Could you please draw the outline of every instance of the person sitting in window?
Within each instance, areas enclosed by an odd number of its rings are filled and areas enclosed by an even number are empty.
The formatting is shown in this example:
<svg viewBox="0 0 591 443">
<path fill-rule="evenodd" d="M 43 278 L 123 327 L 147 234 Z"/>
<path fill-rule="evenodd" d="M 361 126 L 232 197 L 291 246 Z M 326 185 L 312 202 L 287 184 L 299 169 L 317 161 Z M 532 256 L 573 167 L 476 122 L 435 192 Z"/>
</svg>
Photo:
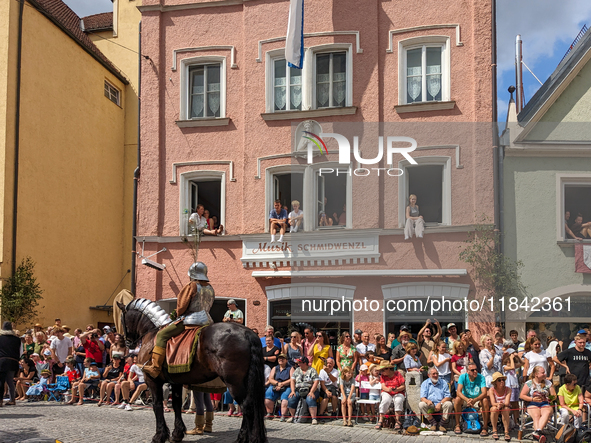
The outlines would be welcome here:
<svg viewBox="0 0 591 443">
<path fill-rule="evenodd" d="M 280 244 L 283 240 L 283 236 L 286 230 L 287 225 L 287 221 L 288 215 L 286 210 L 282 208 L 280 200 L 274 200 L 274 207 L 271 211 L 269 217 L 271 233 L 271 243 L 275 243 L 275 236 L 278 229 L 280 232 L 280 237 L 278 241 Z"/>
<path fill-rule="evenodd" d="M 319 226 L 332 226 L 333 224 L 333 220 L 331 217 L 327 217 L 326 213 L 324 211 L 320 211 L 319 216 Z"/>
<path fill-rule="evenodd" d="M 345 226 L 346 224 L 346 204 L 344 204 L 343 207 L 342 213 L 338 217 L 336 212 L 333 213 L 334 223 L 336 225 L 340 225 Z"/>
<path fill-rule="evenodd" d="M 303 211 L 300 210 L 300 202 L 297 200 L 293 200 L 292 203 L 293 211 L 289 213 L 288 218 L 288 222 L 290 226 L 290 232 L 295 233 L 302 229 L 303 219 Z"/>
<path fill-rule="evenodd" d="M 211 219 L 209 210 L 205 209 L 203 215 L 206 220 L 206 225 L 208 228 L 209 229 L 213 231 L 214 229 L 213 224 L 213 220 Z"/>
<path fill-rule="evenodd" d="M 420 215 L 418 205 L 416 204 L 417 200 L 416 195 L 412 194 L 409 197 L 409 206 L 406 207 L 406 222 L 404 232 L 406 241 L 414 235 L 418 238 L 423 238 L 424 226 L 424 221 L 423 216 Z"/>
<path fill-rule="evenodd" d="M 217 229 L 219 226 L 219 222 L 217 216 L 213 215 L 211 218 L 213 222 L 213 229 Z"/>
<path fill-rule="evenodd" d="M 569 226 L 570 212 L 571 211 L 566 211 L 565 216 L 565 226 L 564 224 L 565 229 L 565 233 L 568 239 L 569 238 L 578 240 L 582 240 L 583 239 L 579 236 L 575 235 Z"/>
<path fill-rule="evenodd" d="M 204 216 L 205 210 L 203 204 L 198 204 L 196 208 L 196 212 L 191 215 L 189 219 L 189 223 L 192 233 L 195 233 L 195 231 L 199 231 L 203 234 L 208 235 L 212 235 L 217 236 L 223 232 L 223 227 L 221 224 L 218 229 L 213 230 L 209 228 L 206 217 Z"/>
<path fill-rule="evenodd" d="M 225 322 L 234 322 L 240 324 L 244 324 L 244 315 L 242 311 L 238 308 L 235 299 L 230 299 L 227 303 L 228 310 L 226 312 L 222 321 Z"/>
</svg>

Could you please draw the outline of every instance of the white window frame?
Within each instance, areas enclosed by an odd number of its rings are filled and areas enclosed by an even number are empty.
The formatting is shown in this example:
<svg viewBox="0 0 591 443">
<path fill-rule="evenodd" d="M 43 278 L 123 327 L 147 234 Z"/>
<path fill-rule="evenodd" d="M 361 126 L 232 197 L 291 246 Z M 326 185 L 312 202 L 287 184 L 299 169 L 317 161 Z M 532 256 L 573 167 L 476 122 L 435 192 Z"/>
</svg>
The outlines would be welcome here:
<svg viewBox="0 0 591 443">
<path fill-rule="evenodd" d="M 265 208 L 264 219 L 265 232 L 269 233 L 269 212 L 272 207 L 274 199 L 274 185 L 273 176 L 278 175 L 296 173 L 303 173 L 303 200 L 301 203 L 304 214 L 304 232 L 325 231 L 338 231 L 341 229 L 352 229 L 352 214 L 353 210 L 352 201 L 352 175 L 347 174 L 346 205 L 347 209 L 346 214 L 346 225 L 343 227 L 317 228 L 317 195 L 316 191 L 317 171 L 321 168 L 331 168 L 335 169 L 340 166 L 340 170 L 347 169 L 335 162 L 325 162 L 309 165 L 286 165 L 274 166 L 266 168 Z M 311 206 L 315 209 L 312 211 L 308 210 Z"/>
<path fill-rule="evenodd" d="M 446 36 L 423 36 L 400 40 L 398 44 L 398 52 L 399 56 L 398 60 L 399 72 L 398 86 L 399 94 L 399 105 L 409 104 L 407 101 L 407 51 L 423 47 L 441 47 L 442 79 L 442 102 L 450 101 L 450 83 L 451 85 L 450 70 L 451 63 L 450 58 L 450 38 Z M 426 76 L 423 72 L 423 86 L 422 91 L 425 93 Z M 438 101 L 422 101 L 418 102 L 414 102 L 411 104 L 424 103 L 438 103 Z M 425 62 L 424 55 L 423 58 L 423 67 Z"/>
<path fill-rule="evenodd" d="M 346 79 L 347 84 L 345 104 L 345 107 L 351 107 L 353 102 L 353 57 L 352 44 L 344 43 L 334 43 L 314 46 L 304 49 L 304 60 L 302 72 L 302 111 L 307 110 L 316 109 L 316 54 L 346 51 L 347 74 Z M 278 59 L 285 59 L 285 53 L 284 48 L 267 51 L 265 55 L 266 71 L 265 79 L 266 113 L 297 112 L 296 110 L 290 111 L 274 111 L 274 61 Z M 332 109 L 330 108 L 319 108 L 322 109 Z"/>
<path fill-rule="evenodd" d="M 181 85 L 180 90 L 180 120 L 190 120 L 221 119 L 226 117 L 226 57 L 222 56 L 197 56 L 180 60 L 181 67 L 180 78 Z M 203 65 L 212 65 L 215 64 L 220 64 L 220 117 L 206 117 L 190 118 L 190 68 Z"/>
<path fill-rule="evenodd" d="M 442 223 L 437 225 L 444 226 L 452 226 L 452 221 L 451 190 L 452 189 L 451 176 L 451 168 L 452 166 L 451 157 L 447 156 L 431 156 L 419 157 L 413 156 L 413 158 L 419 165 L 430 165 L 443 166 L 442 203 Z M 407 168 L 412 165 L 406 160 L 398 162 L 398 168 L 404 171 L 398 178 L 398 187 L 399 191 L 398 200 L 398 209 L 399 227 L 404 228 L 406 221 L 406 208 L 408 204 L 407 200 L 409 192 L 409 181 L 407 172 Z M 418 196 L 419 199 L 417 203 L 420 209 L 420 196 Z"/>
<path fill-rule="evenodd" d="M 179 227 L 180 235 L 184 236 L 189 234 L 188 229 L 188 219 L 191 209 L 191 182 L 208 181 L 215 181 L 220 180 L 220 217 L 219 224 L 225 226 L 226 222 L 225 218 L 226 212 L 225 208 L 226 204 L 226 173 L 222 171 L 203 170 L 191 171 L 180 174 L 179 187 Z M 189 214 L 185 213 L 185 209 L 189 209 Z"/>
<path fill-rule="evenodd" d="M 121 90 L 112 84 L 112 83 L 105 79 L 104 82 L 104 88 L 108 88 L 114 90 L 115 92 L 116 101 L 113 101 L 109 95 L 108 97 L 105 93 L 104 95 L 105 97 L 118 106 L 121 107 Z M 111 94 L 110 90 L 108 94 Z"/>
<path fill-rule="evenodd" d="M 582 174 L 556 174 L 556 195 L 559 200 L 556 205 L 557 209 L 558 209 L 556 217 L 557 229 L 557 241 L 560 242 L 568 240 L 576 241 L 574 239 L 570 239 L 566 236 L 566 232 L 564 226 L 565 222 L 564 217 L 566 211 L 565 202 L 565 188 L 569 185 L 591 186 L 591 174 L 580 173 Z M 574 221 L 575 214 L 571 214 L 571 221 Z"/>
</svg>

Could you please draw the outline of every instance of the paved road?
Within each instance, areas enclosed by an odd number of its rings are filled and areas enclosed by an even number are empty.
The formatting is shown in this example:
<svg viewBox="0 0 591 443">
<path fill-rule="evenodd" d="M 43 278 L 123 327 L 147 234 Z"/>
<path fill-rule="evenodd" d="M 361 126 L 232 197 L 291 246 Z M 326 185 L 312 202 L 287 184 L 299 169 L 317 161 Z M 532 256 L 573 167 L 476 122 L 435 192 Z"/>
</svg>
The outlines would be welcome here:
<svg viewBox="0 0 591 443">
<path fill-rule="evenodd" d="M 0 408 L 0 443 L 15 443 L 33 439 L 58 439 L 64 443 L 149 443 L 155 431 L 155 421 L 151 409 L 137 409 L 129 412 L 109 407 L 98 407 L 93 404 L 81 406 L 67 406 L 53 402 L 40 402 L 38 403 L 19 403 L 15 406 Z M 342 426 L 340 420 L 317 425 L 280 423 L 278 420 L 266 421 L 269 443 L 366 443 L 370 442 L 419 443 L 473 443 L 477 441 L 486 441 L 490 443 L 492 439 L 469 438 L 465 436 L 457 437 L 451 433 L 444 436 L 402 436 L 386 430 L 377 431 L 368 425 L 361 425 L 351 428 Z M 235 441 L 241 422 L 240 418 L 221 416 L 216 416 L 214 423 L 214 434 L 202 436 L 185 436 L 185 442 L 231 443 Z M 182 414 L 188 430 L 193 428 L 194 414 Z M 166 414 L 168 426 L 173 429 L 173 413 Z"/>
</svg>

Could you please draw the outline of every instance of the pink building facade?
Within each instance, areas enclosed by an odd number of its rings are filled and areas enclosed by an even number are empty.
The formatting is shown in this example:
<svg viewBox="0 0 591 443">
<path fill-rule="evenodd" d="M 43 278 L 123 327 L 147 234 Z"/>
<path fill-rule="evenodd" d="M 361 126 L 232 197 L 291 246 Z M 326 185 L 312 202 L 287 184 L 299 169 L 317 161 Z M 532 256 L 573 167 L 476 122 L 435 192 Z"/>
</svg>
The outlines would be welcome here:
<svg viewBox="0 0 591 443">
<path fill-rule="evenodd" d="M 458 258 L 463 242 L 483 215 L 493 219 L 493 166 L 491 117 L 491 6 L 488 0 L 460 1 L 393 2 L 338 0 L 318 0 L 305 2 L 303 70 L 286 68 L 284 50 L 289 1 L 232 1 L 144 0 L 142 8 L 142 54 L 150 58 L 142 61 L 141 166 L 138 207 L 138 248 L 146 256 L 167 248 L 151 258 L 167 267 L 161 272 L 138 263 L 136 296 L 161 301 L 163 306 L 173 306 L 176 295 L 188 281 L 187 271 L 193 260 L 187 218 L 200 202 L 225 226 L 225 235 L 203 237 L 197 257 L 206 264 L 218 300 L 212 311 L 213 320 L 221 320 L 228 298 L 236 298 L 249 326 L 262 330 L 268 323 L 285 332 L 295 322 L 304 321 L 335 331 L 362 329 L 377 333 L 396 332 L 401 324 L 409 324 L 415 334 L 427 318 L 471 326 L 480 318 L 459 307 L 431 312 L 427 300 L 477 300 L 478 292 L 469 268 Z M 372 166 L 381 172 L 353 161 L 350 166 L 340 164 L 335 138 L 324 137 L 329 153 L 314 154 L 312 165 L 307 160 L 309 142 L 302 138 L 302 131 L 345 134 L 353 147 L 353 136 L 359 135 L 364 159 L 376 156 L 379 136 L 405 136 L 415 138 L 418 148 L 411 154 L 416 166 L 399 153 Z M 286 234 L 283 243 L 270 245 L 268 216 L 276 198 L 291 209 L 291 200 L 299 200 L 304 214 L 303 231 Z M 405 211 L 410 193 L 415 194 L 427 225 L 423 239 L 404 239 Z M 325 304 L 319 313 L 300 312 L 300 301 L 349 301 L 358 309 L 332 309 Z M 321 211 L 338 216 L 333 226 L 320 226 Z"/>
</svg>

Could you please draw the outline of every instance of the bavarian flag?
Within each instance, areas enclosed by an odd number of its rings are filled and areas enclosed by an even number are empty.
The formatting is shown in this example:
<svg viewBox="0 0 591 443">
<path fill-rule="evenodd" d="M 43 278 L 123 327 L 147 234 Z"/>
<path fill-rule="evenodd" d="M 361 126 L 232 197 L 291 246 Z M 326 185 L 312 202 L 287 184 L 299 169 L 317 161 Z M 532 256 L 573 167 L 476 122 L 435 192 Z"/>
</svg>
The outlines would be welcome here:
<svg viewBox="0 0 591 443">
<path fill-rule="evenodd" d="M 285 55 L 289 66 L 298 69 L 302 69 L 303 65 L 304 52 L 303 33 L 303 22 L 304 0 L 290 0 L 290 4 L 288 24 L 285 51 Z"/>
</svg>

